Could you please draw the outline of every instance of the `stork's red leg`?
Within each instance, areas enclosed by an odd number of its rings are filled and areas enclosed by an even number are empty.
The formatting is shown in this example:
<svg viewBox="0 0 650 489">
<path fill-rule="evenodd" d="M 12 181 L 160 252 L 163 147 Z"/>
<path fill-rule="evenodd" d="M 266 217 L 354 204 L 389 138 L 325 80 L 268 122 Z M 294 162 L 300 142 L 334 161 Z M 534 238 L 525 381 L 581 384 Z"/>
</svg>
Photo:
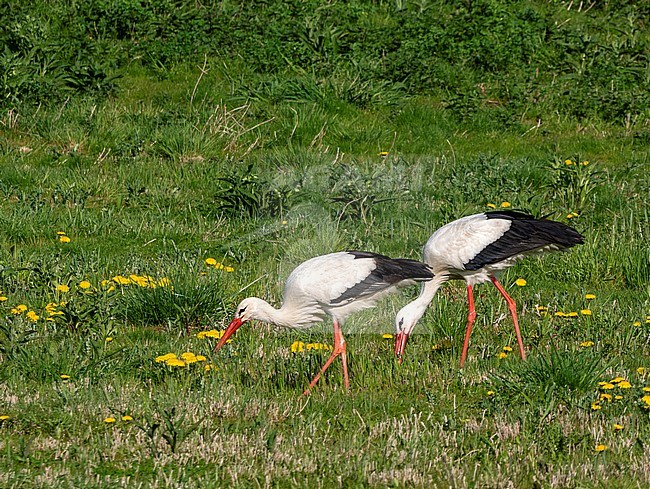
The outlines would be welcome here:
<svg viewBox="0 0 650 489">
<path fill-rule="evenodd" d="M 464 341 L 460 360 L 459 365 L 462 368 L 465 362 L 469 344 L 469 341 L 473 326 L 476 316 L 473 294 L 472 285 L 468 283 L 467 287 L 468 303 L 469 310 L 468 315 L 468 319 Z"/>
<path fill-rule="evenodd" d="M 503 287 L 494 276 L 490 276 L 491 280 L 500 292 L 506 301 L 512 317 L 520 354 L 521 358 L 525 361 L 526 356 L 520 331 L 518 321 L 516 310 L 516 306 L 515 302 L 507 293 Z"/>
<path fill-rule="evenodd" d="M 337 356 L 341 355 L 343 367 L 344 384 L 346 389 L 349 389 L 349 381 L 347 365 L 346 343 L 337 320 L 335 319 L 333 324 L 334 330 L 334 344 L 332 353 L 320 371 L 311 382 L 308 388 L 304 391 L 303 395 L 307 395 L 310 394 L 310 389 L 312 389 L 323 374 L 335 359 Z"/>
</svg>

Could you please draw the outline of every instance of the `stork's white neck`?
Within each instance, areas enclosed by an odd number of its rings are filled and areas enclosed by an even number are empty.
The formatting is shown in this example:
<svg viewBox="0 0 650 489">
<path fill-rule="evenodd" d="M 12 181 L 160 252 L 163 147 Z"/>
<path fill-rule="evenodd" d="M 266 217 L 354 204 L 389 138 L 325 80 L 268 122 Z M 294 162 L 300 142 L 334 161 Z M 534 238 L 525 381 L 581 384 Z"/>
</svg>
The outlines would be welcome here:
<svg viewBox="0 0 650 489">
<path fill-rule="evenodd" d="M 448 276 L 444 274 L 437 274 L 432 280 L 423 283 L 420 294 L 416 299 L 402 308 L 398 313 L 397 317 L 403 317 L 405 322 L 403 330 L 406 334 L 410 334 L 415 325 L 424 314 L 428 306 L 432 300 L 435 294 L 442 284 L 449 280 Z"/>
<path fill-rule="evenodd" d="M 320 310 L 307 307 L 296 308 L 284 303 L 280 309 L 275 308 L 267 302 L 261 299 L 257 298 L 255 302 L 255 309 L 250 313 L 250 318 L 284 327 L 293 329 L 306 327 L 315 322 L 320 322 L 323 318 L 323 314 Z"/>
</svg>

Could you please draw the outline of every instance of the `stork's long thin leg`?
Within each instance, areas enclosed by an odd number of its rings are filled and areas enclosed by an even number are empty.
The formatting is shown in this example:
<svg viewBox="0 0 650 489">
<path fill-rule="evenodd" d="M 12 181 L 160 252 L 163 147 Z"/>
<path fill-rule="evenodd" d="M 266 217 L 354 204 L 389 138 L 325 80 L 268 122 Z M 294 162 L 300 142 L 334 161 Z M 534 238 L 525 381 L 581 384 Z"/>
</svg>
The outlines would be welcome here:
<svg viewBox="0 0 650 489">
<path fill-rule="evenodd" d="M 470 336 L 472 331 L 473 325 L 476 318 L 476 314 L 473 295 L 472 285 L 468 283 L 467 287 L 468 303 L 469 310 L 468 315 L 468 319 L 464 341 L 460 360 L 459 365 L 462 368 L 465 362 L 468 349 Z"/>
<path fill-rule="evenodd" d="M 506 301 L 512 317 L 520 354 L 521 358 L 525 361 L 526 356 L 520 331 L 518 321 L 516 310 L 516 306 L 515 302 L 507 293 L 503 287 L 494 276 L 490 276 L 491 280 L 500 292 Z"/>
<path fill-rule="evenodd" d="M 349 381 L 347 365 L 346 343 L 337 320 L 335 319 L 333 324 L 334 330 L 334 347 L 331 355 L 320 371 L 311 382 L 308 388 L 304 391 L 303 395 L 309 395 L 310 391 L 337 356 L 341 355 L 343 367 L 344 384 L 346 389 L 349 389 Z"/>
</svg>

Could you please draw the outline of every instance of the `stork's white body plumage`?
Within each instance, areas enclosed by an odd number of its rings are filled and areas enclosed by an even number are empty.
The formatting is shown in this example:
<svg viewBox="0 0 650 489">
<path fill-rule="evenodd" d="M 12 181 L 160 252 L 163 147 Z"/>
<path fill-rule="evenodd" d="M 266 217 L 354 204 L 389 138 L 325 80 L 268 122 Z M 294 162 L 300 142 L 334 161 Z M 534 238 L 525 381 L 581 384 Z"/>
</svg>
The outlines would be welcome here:
<svg viewBox="0 0 650 489">
<path fill-rule="evenodd" d="M 311 389 L 323 373 L 337 356 L 341 354 L 346 388 L 349 384 L 347 370 L 345 343 L 340 327 L 351 314 L 374 306 L 378 301 L 398 287 L 432 279 L 433 275 L 428 266 L 415 260 L 395 259 L 369 252 L 348 251 L 328 254 L 309 259 L 294 269 L 286 281 L 282 306 L 278 310 L 264 300 L 254 297 L 245 298 L 238 306 L 234 317 L 215 349 L 221 348 L 232 334 L 245 322 L 254 319 L 293 329 L 304 329 L 330 316 L 333 320 L 334 330 L 334 348 L 331 357 L 310 384 Z"/>
<path fill-rule="evenodd" d="M 561 223 L 544 219 L 537 219 L 530 215 L 514 211 L 496 211 L 467 216 L 447 224 L 435 231 L 423 247 L 423 261 L 430 266 L 435 277 L 424 284 L 419 297 L 400 310 L 396 317 L 396 327 L 397 333 L 395 350 L 401 361 L 407 339 L 415 325 L 422 316 L 440 286 L 449 280 L 460 279 L 466 281 L 469 306 L 468 322 L 460 365 L 464 365 L 472 327 L 476 316 L 472 290 L 474 285 L 492 281 L 507 302 L 513 319 L 521 356 L 526 357 L 519 329 L 515 303 L 495 277 L 502 271 L 528 255 L 569 248 L 584 241 L 582 236 L 572 228 Z"/>
</svg>

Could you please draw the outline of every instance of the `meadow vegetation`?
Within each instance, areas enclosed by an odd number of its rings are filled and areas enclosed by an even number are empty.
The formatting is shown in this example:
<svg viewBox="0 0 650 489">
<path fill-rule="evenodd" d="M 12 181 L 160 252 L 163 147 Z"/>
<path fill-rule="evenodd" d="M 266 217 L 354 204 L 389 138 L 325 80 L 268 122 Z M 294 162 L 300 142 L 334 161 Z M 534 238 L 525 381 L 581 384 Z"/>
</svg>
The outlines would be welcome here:
<svg viewBox="0 0 650 489">
<path fill-rule="evenodd" d="M 650 481 L 650 63 L 649 5 L 623 0 L 604 2 L 470 0 L 198 2 L 123 0 L 7 2 L 0 6 L 0 485 L 4 487 L 549 487 L 647 487 Z M 346 324 L 352 387 L 344 391 L 338 363 L 330 369 L 309 398 L 299 396 L 328 356 L 329 323 L 301 333 L 258 324 L 246 326 L 216 355 L 212 350 L 238 301 L 251 294 L 279 305 L 284 279 L 303 259 L 333 251 L 355 248 L 415 259 L 432 231 L 452 219 L 493 208 L 519 208 L 570 224 L 585 235 L 585 244 L 570 251 L 524 261 L 505 273 L 502 280 L 518 304 L 528 361 L 518 359 L 508 309 L 492 286 L 477 288 L 477 320 L 465 369 L 457 368 L 467 311 L 463 283 L 445 285 L 418 326 L 401 367 L 394 361 L 391 338 L 395 312 L 418 293 L 407 289 Z"/>
</svg>

